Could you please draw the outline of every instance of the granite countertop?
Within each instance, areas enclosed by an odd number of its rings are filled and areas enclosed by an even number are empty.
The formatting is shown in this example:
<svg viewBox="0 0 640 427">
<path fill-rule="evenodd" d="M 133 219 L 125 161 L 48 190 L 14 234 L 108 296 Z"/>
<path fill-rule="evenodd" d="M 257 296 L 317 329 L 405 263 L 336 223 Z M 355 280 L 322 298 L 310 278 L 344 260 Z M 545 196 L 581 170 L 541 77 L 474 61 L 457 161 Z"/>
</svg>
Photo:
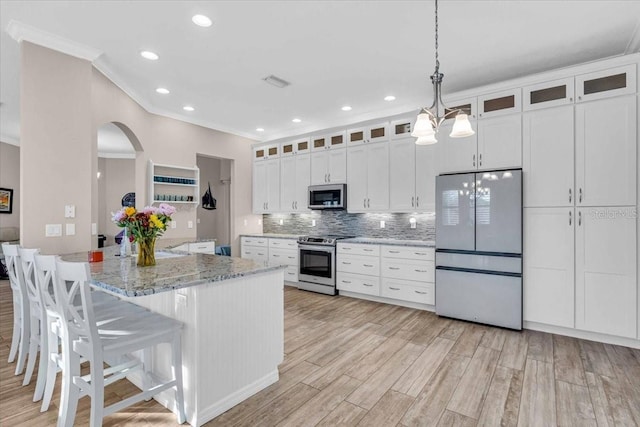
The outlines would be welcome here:
<svg viewBox="0 0 640 427">
<path fill-rule="evenodd" d="M 340 243 L 374 244 L 377 245 L 405 246 L 412 247 L 422 247 L 435 248 L 435 241 L 411 240 L 390 239 L 386 238 L 376 238 L 357 237 L 341 240 Z"/>
<path fill-rule="evenodd" d="M 266 266 L 251 260 L 231 257 L 206 254 L 193 254 L 189 255 L 182 252 L 171 252 L 170 250 L 156 251 L 156 265 L 149 267 L 136 267 L 137 258 L 133 256 L 122 259 L 118 256 L 119 252 L 119 246 L 104 247 L 104 262 L 89 263 L 92 276 L 92 284 L 98 287 L 117 294 L 131 297 L 142 296 L 206 283 L 215 282 L 238 278 L 250 275 L 285 269 L 285 266 Z M 88 258 L 87 252 L 61 256 L 64 261 L 86 262 Z"/>
<path fill-rule="evenodd" d="M 259 237 L 272 238 L 289 239 L 293 239 L 297 240 L 300 236 L 304 236 L 301 234 L 285 234 L 269 233 L 263 234 L 256 233 L 252 234 L 240 234 L 240 237 Z"/>
</svg>

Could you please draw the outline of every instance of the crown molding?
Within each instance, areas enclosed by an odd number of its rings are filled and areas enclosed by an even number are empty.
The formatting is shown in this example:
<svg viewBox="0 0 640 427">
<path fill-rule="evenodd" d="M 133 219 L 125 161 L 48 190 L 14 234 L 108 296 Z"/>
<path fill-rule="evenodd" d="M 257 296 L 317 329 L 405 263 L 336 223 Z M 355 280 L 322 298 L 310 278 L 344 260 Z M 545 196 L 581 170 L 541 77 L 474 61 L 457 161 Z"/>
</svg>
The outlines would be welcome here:
<svg viewBox="0 0 640 427">
<path fill-rule="evenodd" d="M 44 47 L 58 51 L 68 55 L 87 60 L 92 62 L 100 56 L 103 52 L 99 50 L 73 41 L 65 38 L 39 29 L 15 20 L 11 20 L 8 25 L 6 31 L 11 37 L 19 43 L 23 41 L 27 41 Z"/>
</svg>

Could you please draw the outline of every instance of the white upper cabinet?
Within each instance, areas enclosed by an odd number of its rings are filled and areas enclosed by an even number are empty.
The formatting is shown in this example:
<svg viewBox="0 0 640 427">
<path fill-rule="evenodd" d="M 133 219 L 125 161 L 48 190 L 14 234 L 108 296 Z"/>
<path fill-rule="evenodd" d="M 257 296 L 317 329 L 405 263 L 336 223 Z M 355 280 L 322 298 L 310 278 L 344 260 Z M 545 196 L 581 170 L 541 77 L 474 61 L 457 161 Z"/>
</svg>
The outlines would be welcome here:
<svg viewBox="0 0 640 427">
<path fill-rule="evenodd" d="M 416 169 L 418 161 L 416 158 L 416 149 L 415 138 L 409 136 L 402 139 L 395 139 L 390 142 L 389 162 L 390 192 L 390 198 L 389 203 L 391 211 L 410 211 L 416 209 Z"/>
<path fill-rule="evenodd" d="M 270 159 L 275 159 L 279 157 L 280 153 L 280 146 L 277 144 L 273 144 L 269 145 L 262 146 L 254 147 L 253 152 L 253 157 L 254 161 L 260 161 Z"/>
<path fill-rule="evenodd" d="M 253 169 L 253 213 L 266 213 L 279 212 L 280 206 L 280 162 L 278 158 L 262 161 L 254 162 Z"/>
<path fill-rule="evenodd" d="M 574 174 L 574 108 L 572 104 L 559 107 L 526 112 L 523 116 L 523 149 L 524 207 L 552 207 L 573 206 L 575 201 Z"/>
<path fill-rule="evenodd" d="M 637 121 L 637 99 L 635 95 L 630 95 L 582 103 L 575 106 L 576 134 L 576 206 L 609 206 L 636 205 L 637 158 L 637 141 L 636 131 Z"/>
<path fill-rule="evenodd" d="M 282 157 L 295 155 L 300 154 L 306 154 L 310 152 L 311 147 L 309 138 L 302 138 L 280 144 L 280 154 Z"/>
<path fill-rule="evenodd" d="M 636 64 L 631 64 L 623 66 L 577 76 L 575 80 L 576 86 L 577 102 L 583 102 L 628 94 L 636 94 Z"/>
<path fill-rule="evenodd" d="M 521 88 L 516 88 L 480 96 L 477 98 L 477 102 L 479 113 L 478 115 L 480 119 L 484 119 L 505 114 L 517 113 L 522 111 L 521 102 Z"/>
<path fill-rule="evenodd" d="M 478 137 L 477 160 L 478 169 L 490 169 L 520 167 L 522 164 L 522 119 L 521 114 L 512 114 L 510 115 L 503 115 L 479 120 L 478 123 L 477 133 Z"/>
<path fill-rule="evenodd" d="M 345 183 L 347 178 L 347 150 L 340 150 L 332 149 L 319 152 L 315 152 L 311 154 L 311 185 L 316 185 L 334 183 Z"/>
<path fill-rule="evenodd" d="M 347 135 L 348 145 L 352 146 L 369 143 L 383 142 L 389 140 L 389 122 L 385 121 L 374 125 L 359 127 L 347 130 Z"/>
<path fill-rule="evenodd" d="M 437 168 L 439 160 L 439 153 L 441 149 L 442 145 L 434 144 L 436 145 L 415 146 L 415 193 L 416 197 L 415 202 L 415 208 L 411 211 L 435 211 L 435 179 L 438 173 Z"/>
<path fill-rule="evenodd" d="M 280 212 L 308 212 L 308 188 L 310 180 L 310 154 L 305 154 L 287 157 L 283 155 L 280 163 L 280 175 L 281 193 Z"/>
<path fill-rule="evenodd" d="M 375 144 L 365 144 L 348 148 L 348 177 L 347 181 L 348 187 L 348 212 L 384 211 L 389 209 L 389 147 L 387 143 L 377 143 Z"/>
<path fill-rule="evenodd" d="M 526 111 L 541 109 L 570 104 L 574 103 L 574 77 L 540 83 L 523 88 L 523 110 Z"/>
<path fill-rule="evenodd" d="M 411 136 L 414 126 L 417 115 L 415 116 L 407 117 L 391 121 L 389 125 L 390 138 L 393 140 L 396 139 L 403 139 Z"/>
<path fill-rule="evenodd" d="M 438 171 L 443 173 L 456 172 L 463 172 L 477 169 L 478 161 L 478 152 L 477 148 L 478 138 L 478 120 L 470 120 L 472 126 L 476 133 L 472 136 L 460 138 L 452 138 L 448 135 L 451 133 L 453 122 L 448 121 L 441 126 L 436 136 L 440 147 L 440 156 L 442 164 Z"/>
</svg>

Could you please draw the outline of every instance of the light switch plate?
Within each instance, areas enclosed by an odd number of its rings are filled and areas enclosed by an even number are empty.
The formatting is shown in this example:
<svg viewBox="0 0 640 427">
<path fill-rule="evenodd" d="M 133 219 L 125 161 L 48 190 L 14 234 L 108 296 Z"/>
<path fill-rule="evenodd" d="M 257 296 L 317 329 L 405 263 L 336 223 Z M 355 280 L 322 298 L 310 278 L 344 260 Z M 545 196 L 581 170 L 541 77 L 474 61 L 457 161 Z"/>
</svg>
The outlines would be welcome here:
<svg viewBox="0 0 640 427">
<path fill-rule="evenodd" d="M 91 231 L 92 235 L 97 235 L 97 225 L 96 223 L 92 223 L 91 226 Z"/>
<path fill-rule="evenodd" d="M 75 206 L 73 205 L 65 205 L 65 218 L 75 218 Z"/>
<path fill-rule="evenodd" d="M 193 221 L 189 220 L 187 224 L 188 228 L 188 229 L 192 229 L 193 227 Z"/>
<path fill-rule="evenodd" d="M 45 236 L 48 237 L 58 237 L 62 236 L 62 224 L 46 224 L 45 229 Z"/>
<path fill-rule="evenodd" d="M 171 227 L 172 229 L 176 229 L 177 227 L 177 222 L 174 220 L 172 220 L 170 224 L 171 224 Z"/>
<path fill-rule="evenodd" d="M 69 223 L 65 224 L 65 235 L 70 236 L 71 236 L 76 234 L 75 225 L 74 223 Z"/>
</svg>

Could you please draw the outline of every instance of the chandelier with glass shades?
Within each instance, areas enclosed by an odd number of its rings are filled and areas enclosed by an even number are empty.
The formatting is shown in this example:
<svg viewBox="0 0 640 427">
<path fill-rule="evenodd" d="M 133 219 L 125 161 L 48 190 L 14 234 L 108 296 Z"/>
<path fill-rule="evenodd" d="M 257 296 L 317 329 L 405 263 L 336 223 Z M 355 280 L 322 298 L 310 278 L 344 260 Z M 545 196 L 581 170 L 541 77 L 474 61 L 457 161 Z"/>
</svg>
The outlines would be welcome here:
<svg viewBox="0 0 640 427">
<path fill-rule="evenodd" d="M 418 145 L 428 145 L 437 143 L 436 134 L 443 121 L 455 116 L 455 121 L 449 136 L 455 138 L 471 136 L 475 133 L 472 128 L 467 115 L 463 110 L 457 109 L 452 110 L 446 107 L 443 102 L 441 96 L 441 85 L 444 74 L 439 72 L 438 45 L 438 0 L 435 0 L 435 71 L 430 77 L 433 85 L 434 97 L 433 104 L 428 108 L 422 108 L 417 117 L 412 136 L 418 139 L 414 142 Z"/>
</svg>

